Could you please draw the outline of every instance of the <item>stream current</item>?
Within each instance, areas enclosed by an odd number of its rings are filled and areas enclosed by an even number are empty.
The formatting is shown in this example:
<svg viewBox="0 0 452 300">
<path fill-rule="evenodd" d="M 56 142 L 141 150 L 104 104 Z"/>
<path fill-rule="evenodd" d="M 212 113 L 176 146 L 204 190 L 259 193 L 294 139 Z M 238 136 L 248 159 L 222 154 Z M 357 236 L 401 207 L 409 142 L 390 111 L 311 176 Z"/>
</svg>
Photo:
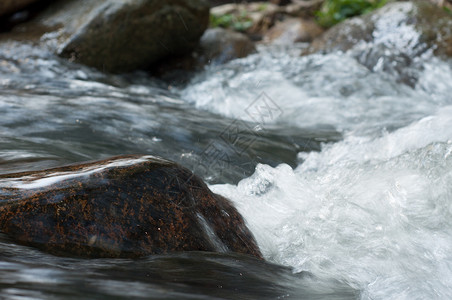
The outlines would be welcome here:
<svg viewBox="0 0 452 300">
<path fill-rule="evenodd" d="M 34 170 L 117 155 L 136 153 L 159 155 L 180 163 L 202 176 L 214 191 L 231 199 L 245 218 L 268 262 L 233 254 L 189 253 L 150 257 L 138 260 L 91 260 L 60 258 L 12 243 L 6 236 L 0 236 L 0 291 L 5 299 L 117 299 L 132 297 L 146 299 L 448 299 L 452 291 L 452 64 L 431 56 L 425 57 L 410 68 L 415 83 L 405 84 L 399 75 L 378 66 L 391 62 L 381 61 L 371 68 L 351 54 L 335 53 L 300 56 L 301 48 L 261 47 L 257 54 L 219 66 L 210 66 L 183 84 L 168 83 L 141 73 L 110 75 L 67 62 L 25 43 L 12 42 L 3 44 L 0 50 L 0 173 Z"/>
</svg>

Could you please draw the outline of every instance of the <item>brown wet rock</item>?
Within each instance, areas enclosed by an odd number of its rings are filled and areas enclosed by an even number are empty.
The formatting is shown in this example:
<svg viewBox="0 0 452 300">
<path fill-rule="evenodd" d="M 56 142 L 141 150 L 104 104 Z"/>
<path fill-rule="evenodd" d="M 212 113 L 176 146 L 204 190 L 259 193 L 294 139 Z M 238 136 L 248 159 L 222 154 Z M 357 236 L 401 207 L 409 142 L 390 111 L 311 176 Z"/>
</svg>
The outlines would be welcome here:
<svg viewBox="0 0 452 300">
<path fill-rule="evenodd" d="M 99 257 L 138 257 L 154 254 L 185 251 L 194 251 L 238 252 L 251 255 L 261 258 L 261 254 L 251 233 L 246 226 L 242 217 L 228 200 L 211 192 L 203 181 L 188 170 L 172 162 L 151 156 L 123 156 L 100 161 L 40 171 L 0 175 L 0 230 L 18 243 L 36 247 L 44 251 L 57 255 L 94 258 Z"/>
</svg>

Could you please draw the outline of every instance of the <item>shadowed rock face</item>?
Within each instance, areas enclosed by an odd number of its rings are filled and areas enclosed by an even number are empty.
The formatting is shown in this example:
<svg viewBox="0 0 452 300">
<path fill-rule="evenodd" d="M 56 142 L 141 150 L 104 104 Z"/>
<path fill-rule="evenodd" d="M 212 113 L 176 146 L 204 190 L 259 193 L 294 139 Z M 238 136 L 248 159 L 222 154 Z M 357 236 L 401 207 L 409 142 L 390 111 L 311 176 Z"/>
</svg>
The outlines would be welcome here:
<svg viewBox="0 0 452 300">
<path fill-rule="evenodd" d="M 36 247 L 56 255 L 87 257 L 137 257 L 153 254 L 195 250 L 199 251 L 236 252 L 248 254 L 261 258 L 261 254 L 252 235 L 245 225 L 241 216 L 228 200 L 211 192 L 201 179 L 195 176 L 188 170 L 172 162 L 151 156 L 124 156 L 101 161 L 33 172 L 10 174 L 0 176 L 0 230 L 19 243 Z"/>
</svg>

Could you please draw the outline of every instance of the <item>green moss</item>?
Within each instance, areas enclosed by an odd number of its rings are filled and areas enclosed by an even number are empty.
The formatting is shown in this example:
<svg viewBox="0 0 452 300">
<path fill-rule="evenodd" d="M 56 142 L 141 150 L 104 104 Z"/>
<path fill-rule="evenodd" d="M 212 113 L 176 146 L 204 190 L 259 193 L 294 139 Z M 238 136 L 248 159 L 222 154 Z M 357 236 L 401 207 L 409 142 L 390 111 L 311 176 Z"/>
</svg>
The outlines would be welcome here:
<svg viewBox="0 0 452 300">
<path fill-rule="evenodd" d="M 445 6 L 443 6 L 443 10 L 450 15 L 452 15 L 452 10 Z"/>
<path fill-rule="evenodd" d="M 250 28 L 253 24 L 253 22 L 246 11 L 241 11 L 238 15 L 234 14 L 227 14 L 219 16 L 212 14 L 210 16 L 210 27 L 219 27 L 228 28 L 243 32 Z"/>
<path fill-rule="evenodd" d="M 267 3 L 263 3 L 258 6 L 258 11 L 263 11 L 267 10 L 268 6 L 268 5 Z"/>
<path fill-rule="evenodd" d="M 316 14 L 316 19 L 319 25 L 327 28 L 332 26 L 348 18 L 359 15 L 364 14 L 380 7 L 386 4 L 387 0 L 326 0 L 323 4 L 321 8 Z"/>
</svg>

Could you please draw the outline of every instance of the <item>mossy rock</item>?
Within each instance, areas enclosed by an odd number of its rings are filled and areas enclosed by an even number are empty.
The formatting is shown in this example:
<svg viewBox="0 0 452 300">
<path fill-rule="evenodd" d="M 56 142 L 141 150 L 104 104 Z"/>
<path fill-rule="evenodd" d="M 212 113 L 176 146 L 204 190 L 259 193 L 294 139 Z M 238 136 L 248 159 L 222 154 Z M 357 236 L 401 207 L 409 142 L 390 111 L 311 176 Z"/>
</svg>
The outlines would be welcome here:
<svg viewBox="0 0 452 300">
<path fill-rule="evenodd" d="M 393 2 L 369 14 L 349 19 L 331 28 L 320 37 L 314 40 L 306 54 L 317 52 L 326 53 L 338 51 L 344 51 L 356 58 L 358 62 L 374 72 L 382 71 L 393 76 L 394 80 L 415 88 L 419 78 L 420 71 L 423 67 L 423 61 L 433 54 L 442 58 L 449 58 L 452 54 L 452 16 L 441 8 L 427 1 L 409 1 L 407 2 Z"/>
<path fill-rule="evenodd" d="M 314 41 L 311 48 L 311 52 L 318 51 L 328 52 L 340 50 L 345 51 L 358 47 L 363 42 L 381 45 L 385 48 L 415 56 L 420 55 L 431 48 L 435 54 L 442 56 L 452 56 L 452 15 L 448 13 L 443 9 L 427 1 L 420 1 L 392 2 L 377 10 L 362 16 L 351 18 L 337 25 L 326 31 L 324 35 Z"/>
</svg>

